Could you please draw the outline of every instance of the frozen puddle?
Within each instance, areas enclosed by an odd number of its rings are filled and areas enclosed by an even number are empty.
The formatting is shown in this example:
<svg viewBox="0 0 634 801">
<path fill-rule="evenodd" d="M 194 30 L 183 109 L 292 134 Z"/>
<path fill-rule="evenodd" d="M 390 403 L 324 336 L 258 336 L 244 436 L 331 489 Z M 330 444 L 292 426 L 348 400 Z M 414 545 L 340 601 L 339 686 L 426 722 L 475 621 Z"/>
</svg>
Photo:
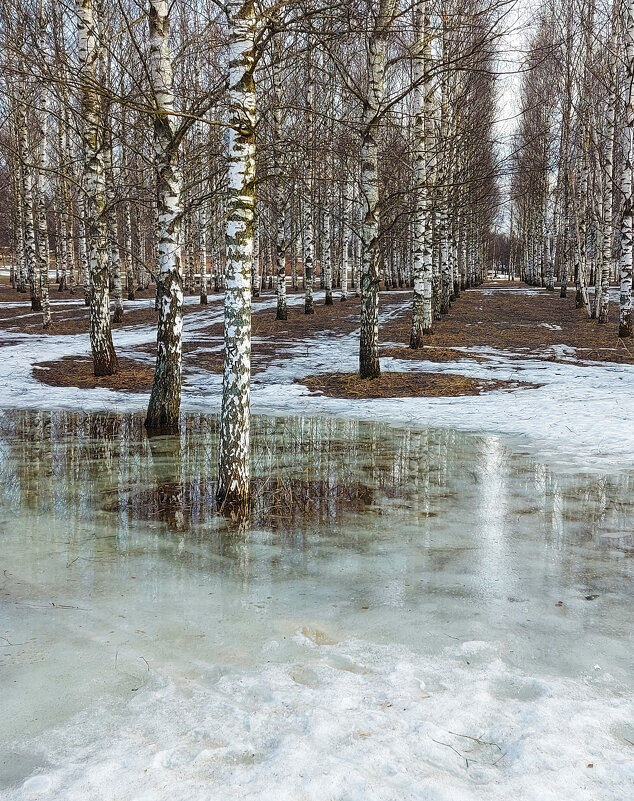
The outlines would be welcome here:
<svg viewBox="0 0 634 801">
<path fill-rule="evenodd" d="M 528 454 L 510 450 L 502 438 L 442 430 L 417 431 L 336 419 L 258 418 L 254 448 L 257 496 L 252 527 L 229 526 L 212 514 L 216 454 L 214 419 L 190 415 L 179 439 L 145 440 L 140 417 L 23 412 L 0 417 L 0 513 L 2 542 L 0 568 L 0 796 L 7 801 L 39 798 L 144 801 L 240 800 L 311 801 L 537 799 L 541 801 L 630 801 L 634 792 L 634 708 L 632 680 L 633 478 L 631 472 L 555 474 Z"/>
</svg>

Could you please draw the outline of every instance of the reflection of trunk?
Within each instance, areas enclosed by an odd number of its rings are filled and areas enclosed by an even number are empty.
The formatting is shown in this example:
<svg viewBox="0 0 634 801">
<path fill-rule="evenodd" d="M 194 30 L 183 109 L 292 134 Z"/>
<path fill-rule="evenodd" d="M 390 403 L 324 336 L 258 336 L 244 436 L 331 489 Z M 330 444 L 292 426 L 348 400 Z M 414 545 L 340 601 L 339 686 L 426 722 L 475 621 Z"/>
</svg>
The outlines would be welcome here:
<svg viewBox="0 0 634 801">
<path fill-rule="evenodd" d="M 172 436 L 150 437 L 149 442 L 155 485 L 155 492 L 151 498 L 153 508 L 148 509 L 141 513 L 141 519 L 150 519 L 155 516 L 169 527 L 173 531 L 182 531 L 187 528 L 189 515 L 185 503 L 185 490 L 181 474 L 182 454 L 180 435 Z"/>
<path fill-rule="evenodd" d="M 251 264 L 253 256 L 253 226 L 255 199 L 255 142 L 254 135 L 256 102 L 254 76 L 255 54 L 255 11 L 252 0 L 230 0 L 227 7 L 230 29 L 229 76 L 229 171 L 227 193 L 226 264 L 225 272 L 226 280 L 224 320 L 225 352 L 219 450 L 219 478 L 217 494 L 218 507 L 229 510 L 247 507 L 249 492 L 250 390 L 251 318 Z"/>
<path fill-rule="evenodd" d="M 112 375 L 117 372 L 117 360 L 112 341 L 109 312 L 108 253 L 106 230 L 106 193 L 103 154 L 103 132 L 100 118 L 101 102 L 97 89 L 96 66 L 99 56 L 93 13 L 93 0 L 77 0 L 77 24 L 82 106 L 82 134 L 84 157 L 84 172 L 85 208 L 89 235 L 90 321 L 90 336 L 95 376 Z"/>
<path fill-rule="evenodd" d="M 145 424 L 148 430 L 170 432 L 178 429 L 180 407 L 181 385 L 183 281 L 181 258 L 181 223 L 182 219 L 181 178 L 178 162 L 178 152 L 173 129 L 172 115 L 174 111 L 173 81 L 171 59 L 169 48 L 169 21 L 168 0 L 151 0 L 149 20 L 151 73 L 156 106 L 153 115 L 157 176 L 157 211 L 156 222 L 158 242 L 157 296 L 159 300 L 157 328 L 157 357 L 152 390 Z"/>
<path fill-rule="evenodd" d="M 634 115 L 634 0 L 628 0 L 626 7 L 625 36 L 626 47 L 627 79 L 626 91 L 627 95 L 625 127 L 623 133 L 623 144 L 624 158 L 621 179 L 621 187 L 624 199 L 621 233 L 619 337 L 630 337 L 632 333 L 632 173 Z"/>
</svg>

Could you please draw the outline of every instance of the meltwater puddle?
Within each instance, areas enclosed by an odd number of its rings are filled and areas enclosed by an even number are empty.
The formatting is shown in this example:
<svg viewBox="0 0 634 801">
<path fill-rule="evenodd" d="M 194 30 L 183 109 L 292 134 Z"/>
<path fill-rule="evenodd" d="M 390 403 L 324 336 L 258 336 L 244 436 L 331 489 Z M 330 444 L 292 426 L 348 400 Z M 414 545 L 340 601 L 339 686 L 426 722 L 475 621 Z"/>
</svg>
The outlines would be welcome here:
<svg viewBox="0 0 634 801">
<path fill-rule="evenodd" d="M 0 687 L 0 795 L 10 801 L 35 798 L 112 800 L 271 799 L 342 800 L 469 799 L 629 799 L 634 789 L 634 705 L 632 698 L 633 475 L 625 472 L 557 475 L 527 456 L 509 449 L 502 438 L 439 430 L 408 430 L 334 419 L 256 418 L 253 450 L 255 501 L 250 525 L 239 527 L 214 514 L 216 420 L 190 415 L 179 438 L 146 439 L 139 417 L 26 412 L 0 418 Z"/>
</svg>

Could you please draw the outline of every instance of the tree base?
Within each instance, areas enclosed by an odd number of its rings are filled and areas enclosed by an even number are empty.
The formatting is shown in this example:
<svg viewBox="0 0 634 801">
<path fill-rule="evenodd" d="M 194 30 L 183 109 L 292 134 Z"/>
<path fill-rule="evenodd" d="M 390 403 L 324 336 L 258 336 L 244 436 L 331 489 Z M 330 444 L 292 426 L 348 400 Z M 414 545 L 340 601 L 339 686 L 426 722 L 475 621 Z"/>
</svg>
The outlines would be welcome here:
<svg viewBox="0 0 634 801">
<path fill-rule="evenodd" d="M 104 359 L 100 360 L 94 359 L 94 368 L 93 372 L 95 377 L 99 377 L 115 375 L 118 371 L 118 365 L 116 357 L 109 359 Z"/>
</svg>

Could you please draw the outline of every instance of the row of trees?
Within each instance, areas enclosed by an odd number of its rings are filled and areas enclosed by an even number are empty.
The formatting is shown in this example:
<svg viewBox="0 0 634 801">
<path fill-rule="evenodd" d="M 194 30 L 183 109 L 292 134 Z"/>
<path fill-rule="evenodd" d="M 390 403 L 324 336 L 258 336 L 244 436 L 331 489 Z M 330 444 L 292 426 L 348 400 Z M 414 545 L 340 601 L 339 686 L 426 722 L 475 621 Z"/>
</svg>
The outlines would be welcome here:
<svg viewBox="0 0 634 801">
<path fill-rule="evenodd" d="M 524 75 L 521 96 L 521 121 L 517 136 L 516 163 L 512 190 L 511 259 L 529 283 L 542 283 L 554 290 L 556 274 L 561 279 L 561 297 L 565 297 L 569 283 L 574 282 L 577 308 L 584 307 L 600 324 L 608 321 L 609 287 L 611 280 L 620 280 L 619 336 L 632 336 L 632 138 L 634 126 L 634 1 L 616 0 L 603 6 L 594 0 L 546 0 L 538 15 Z"/>
<path fill-rule="evenodd" d="M 498 210 L 494 140 L 496 42 L 507 3 L 476 0 L 461 3 L 426 0 L 351 0 L 333 8 L 321 2 L 270 4 L 231 0 L 223 7 L 201 0 L 190 2 L 77 0 L 73 9 L 45 0 L 12 0 L 2 5 L 3 124 L 0 145 L 11 202 L 8 210 L 17 290 L 30 290 L 32 307 L 42 312 L 44 328 L 50 325 L 49 266 L 56 264 L 60 288 L 82 289 L 88 302 L 95 375 L 113 374 L 118 369 L 110 322 L 122 320 L 124 287 L 129 299 L 153 277 L 157 290 L 157 362 L 145 427 L 156 433 L 176 430 L 180 412 L 183 293 L 199 282 L 201 303 L 206 302 L 209 285 L 225 290 L 225 362 L 221 419 L 219 504 L 242 504 L 249 493 L 250 298 L 261 290 L 258 265 L 265 263 L 277 296 L 277 319 L 286 319 L 287 272 L 296 287 L 299 261 L 307 315 L 315 313 L 315 273 L 318 266 L 328 305 L 337 286 L 344 301 L 350 292 L 361 295 L 360 376 L 378 376 L 378 284 L 413 285 L 411 346 L 416 348 L 462 289 L 480 281 L 489 257 L 489 233 Z"/>
</svg>

